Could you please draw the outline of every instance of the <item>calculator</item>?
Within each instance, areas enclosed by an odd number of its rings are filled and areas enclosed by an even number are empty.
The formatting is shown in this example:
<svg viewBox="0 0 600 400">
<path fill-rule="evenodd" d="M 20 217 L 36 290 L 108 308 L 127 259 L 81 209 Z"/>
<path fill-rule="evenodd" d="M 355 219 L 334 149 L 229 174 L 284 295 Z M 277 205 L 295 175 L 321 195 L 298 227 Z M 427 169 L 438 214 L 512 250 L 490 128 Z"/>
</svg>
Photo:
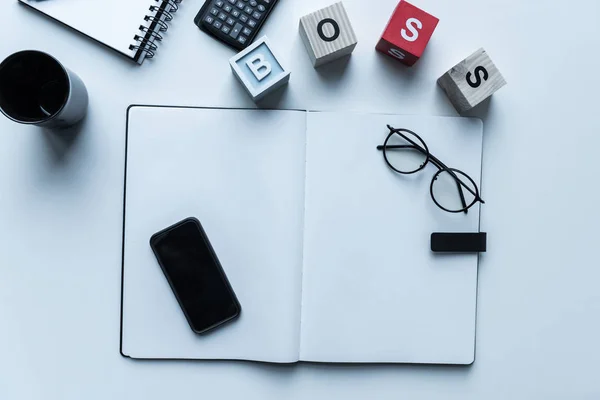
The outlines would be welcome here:
<svg viewBox="0 0 600 400">
<path fill-rule="evenodd" d="M 237 49 L 242 50 L 252 43 L 260 29 L 274 7 L 278 0 L 207 0 L 193 21 L 201 29 L 229 45 Z"/>
</svg>

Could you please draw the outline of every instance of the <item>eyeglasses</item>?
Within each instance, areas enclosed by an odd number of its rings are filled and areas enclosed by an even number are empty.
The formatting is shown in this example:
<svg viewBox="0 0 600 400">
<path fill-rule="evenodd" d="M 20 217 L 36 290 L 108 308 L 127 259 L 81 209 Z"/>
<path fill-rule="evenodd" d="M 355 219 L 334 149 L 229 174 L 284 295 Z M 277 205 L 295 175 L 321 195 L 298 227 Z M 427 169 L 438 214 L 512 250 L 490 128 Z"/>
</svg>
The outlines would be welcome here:
<svg viewBox="0 0 600 400">
<path fill-rule="evenodd" d="M 382 150 L 385 161 L 390 168 L 396 172 L 404 175 L 413 174 L 424 169 L 429 162 L 438 168 L 438 172 L 433 176 L 430 186 L 430 192 L 433 202 L 442 210 L 452 213 L 468 212 L 466 211 L 478 202 L 485 203 L 480 197 L 478 188 L 474 180 L 465 173 L 457 169 L 448 167 L 430 152 L 425 142 L 414 132 L 407 129 L 397 129 L 387 125 L 390 132 L 383 145 L 377 146 L 377 150 Z"/>
</svg>

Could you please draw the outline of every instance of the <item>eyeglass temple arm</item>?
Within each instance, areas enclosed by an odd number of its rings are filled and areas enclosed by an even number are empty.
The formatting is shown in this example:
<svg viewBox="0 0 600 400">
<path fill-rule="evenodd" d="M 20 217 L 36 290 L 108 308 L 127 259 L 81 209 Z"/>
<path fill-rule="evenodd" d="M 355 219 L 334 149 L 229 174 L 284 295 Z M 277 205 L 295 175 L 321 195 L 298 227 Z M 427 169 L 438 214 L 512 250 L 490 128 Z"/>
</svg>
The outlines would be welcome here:
<svg viewBox="0 0 600 400">
<path fill-rule="evenodd" d="M 466 202 L 462 188 L 461 184 L 456 176 L 454 176 L 456 182 L 457 188 L 462 205 L 464 209 L 464 214 L 468 213 Z M 419 150 L 420 152 L 425 153 L 424 149 L 419 146 L 411 145 L 388 145 L 386 149 L 396 149 L 415 148 Z M 430 158 L 432 162 L 438 169 L 442 169 L 438 162 L 436 162 L 440 160 L 435 160 L 431 158 L 431 153 Z M 377 150 L 383 150 L 384 146 L 377 146 Z M 454 175 L 450 170 L 450 172 Z"/>
<path fill-rule="evenodd" d="M 463 212 L 466 214 L 468 213 L 466 202 L 463 191 L 462 186 L 464 186 L 477 198 L 478 196 L 471 191 L 471 189 L 460 180 L 453 171 L 449 170 L 441 161 L 434 156 L 430 154 L 430 159 L 433 164 L 440 170 L 445 170 L 450 173 L 450 175 L 454 178 L 457 188 L 462 206 L 463 206 L 464 210 Z"/>
<path fill-rule="evenodd" d="M 481 197 L 467 185 L 451 170 L 442 162 L 436 157 L 430 154 L 430 158 L 432 162 L 438 169 L 442 170 L 446 170 L 455 180 L 459 185 L 465 188 L 474 196 L 476 200 L 482 202 L 480 203 L 485 203 Z M 464 201 L 463 193 L 460 189 L 460 195 L 462 200 Z"/>
<path fill-rule="evenodd" d="M 427 152 L 420 146 L 404 134 L 399 130 L 395 128 L 388 124 L 387 126 L 390 132 L 395 132 L 401 136 L 421 152 L 428 155 L 434 165 L 439 169 L 444 169 L 448 171 L 455 180 L 457 182 L 457 186 L 462 204 L 465 209 L 465 213 L 467 213 L 466 204 L 461 186 L 465 187 L 475 198 L 478 202 L 485 203 L 478 194 L 477 194 L 463 182 L 456 175 L 453 171 L 449 170 L 447 166 L 436 157 L 432 154 Z M 394 146 L 386 146 L 389 148 L 394 148 Z"/>
<path fill-rule="evenodd" d="M 436 157 L 429 153 L 430 159 L 435 166 L 439 169 L 443 169 L 447 170 L 456 181 L 458 185 L 463 187 L 467 189 L 478 201 L 484 203 L 483 199 L 472 190 L 452 171 L 443 163 Z M 390 149 L 397 149 L 414 148 L 423 153 L 425 153 L 425 150 L 408 138 L 402 135 L 405 140 L 409 141 L 412 145 L 390 145 L 386 146 L 378 145 L 376 149 L 381 151 L 385 148 Z M 464 196 L 461 189 L 459 190 L 462 202 L 464 202 Z"/>
</svg>

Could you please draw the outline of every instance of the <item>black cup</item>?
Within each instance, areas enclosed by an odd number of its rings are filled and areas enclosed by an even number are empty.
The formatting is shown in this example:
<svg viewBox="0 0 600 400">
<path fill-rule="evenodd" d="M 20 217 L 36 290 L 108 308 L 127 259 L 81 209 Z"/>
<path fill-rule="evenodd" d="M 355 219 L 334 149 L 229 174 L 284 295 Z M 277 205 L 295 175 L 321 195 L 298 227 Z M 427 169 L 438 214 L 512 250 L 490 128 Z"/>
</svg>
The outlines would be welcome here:
<svg viewBox="0 0 600 400">
<path fill-rule="evenodd" d="M 11 55 L 0 64 L 0 111 L 8 118 L 19 123 L 36 125 L 51 128 L 67 127 L 76 124 L 85 116 L 88 105 L 88 95 L 85 85 L 77 75 L 66 68 L 52 56 L 39 51 L 28 50 L 19 52 Z"/>
</svg>

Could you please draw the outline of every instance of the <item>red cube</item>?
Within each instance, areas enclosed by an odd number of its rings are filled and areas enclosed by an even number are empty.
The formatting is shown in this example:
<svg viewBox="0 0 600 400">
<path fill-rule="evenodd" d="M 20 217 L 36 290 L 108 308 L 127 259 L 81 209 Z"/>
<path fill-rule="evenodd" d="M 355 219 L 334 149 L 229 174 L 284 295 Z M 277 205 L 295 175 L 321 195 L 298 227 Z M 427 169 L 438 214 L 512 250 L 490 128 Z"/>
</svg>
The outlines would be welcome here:
<svg viewBox="0 0 600 400">
<path fill-rule="evenodd" d="M 398 60 L 406 65 L 411 66 L 421 57 L 439 21 L 439 19 L 430 14 L 407 2 L 402 0 L 398 5 L 386 27 L 380 40 L 376 47 L 377 50 Z"/>
</svg>

